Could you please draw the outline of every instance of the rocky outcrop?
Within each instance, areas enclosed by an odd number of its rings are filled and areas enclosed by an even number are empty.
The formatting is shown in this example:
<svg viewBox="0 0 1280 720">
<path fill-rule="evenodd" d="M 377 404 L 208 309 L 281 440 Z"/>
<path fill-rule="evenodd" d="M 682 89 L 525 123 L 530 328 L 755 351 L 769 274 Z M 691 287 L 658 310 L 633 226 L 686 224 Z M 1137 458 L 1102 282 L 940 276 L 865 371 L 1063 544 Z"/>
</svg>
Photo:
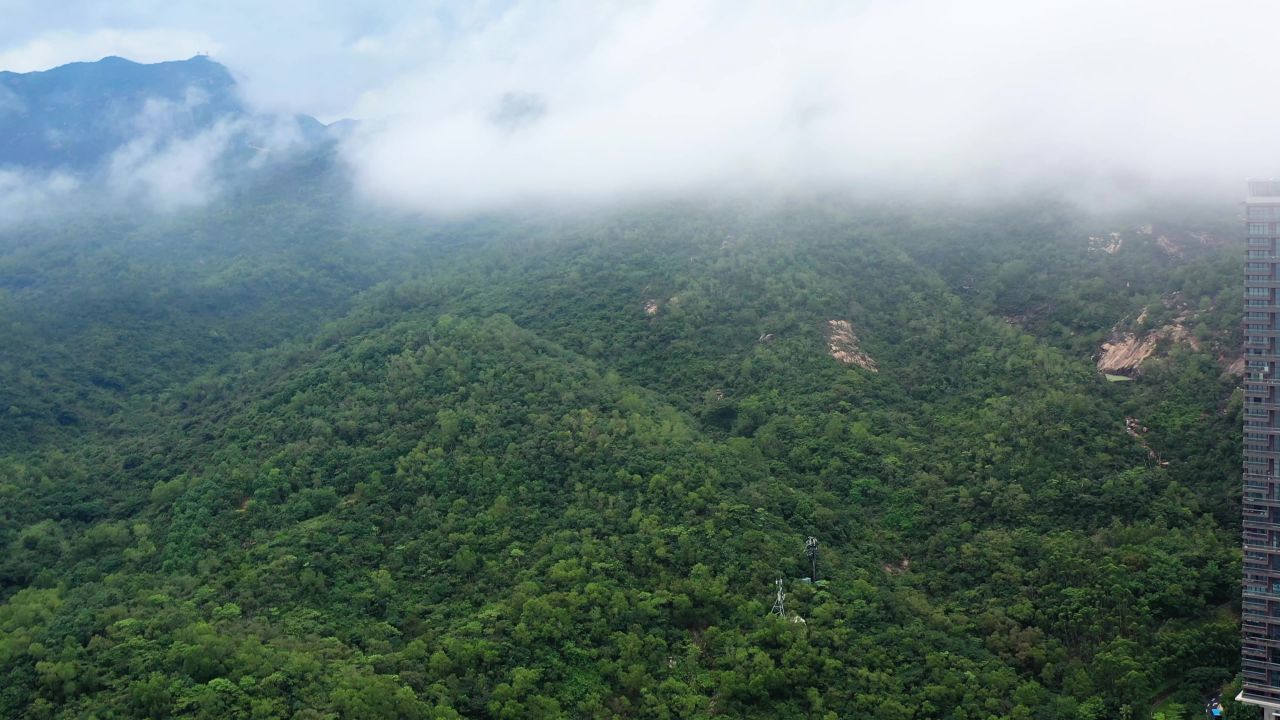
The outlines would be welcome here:
<svg viewBox="0 0 1280 720">
<path fill-rule="evenodd" d="M 1120 331 L 1117 327 L 1109 341 L 1102 344 L 1096 365 L 1100 372 L 1116 375 L 1131 375 L 1137 372 L 1144 361 L 1153 355 L 1162 341 L 1183 345 L 1194 350 L 1200 350 L 1199 340 L 1187 330 L 1184 324 L 1188 317 L 1182 314 L 1173 322 L 1160 328 L 1140 334 Z M 1146 317 L 1146 310 L 1139 317 L 1139 323 Z"/>
<path fill-rule="evenodd" d="M 1122 248 L 1123 244 L 1123 239 L 1120 233 L 1116 232 L 1112 232 L 1105 236 L 1090 236 L 1088 239 L 1088 248 L 1090 252 L 1101 252 L 1107 254 L 1114 254 Z"/>
<path fill-rule="evenodd" d="M 1246 361 L 1244 357 L 1240 356 L 1231 361 L 1227 366 L 1224 374 L 1228 376 L 1243 377 L 1245 373 L 1246 365 Z"/>
<path fill-rule="evenodd" d="M 1102 343 L 1101 354 L 1097 361 L 1097 369 L 1106 374 L 1125 375 L 1135 372 L 1145 360 L 1153 354 L 1160 338 L 1153 333 L 1140 338 L 1132 333 L 1126 333 L 1113 341 Z"/>
<path fill-rule="evenodd" d="M 858 366 L 873 372 L 879 372 L 874 359 L 860 349 L 858 339 L 849 320 L 828 320 L 826 334 L 830 356 L 845 364 Z"/>
</svg>

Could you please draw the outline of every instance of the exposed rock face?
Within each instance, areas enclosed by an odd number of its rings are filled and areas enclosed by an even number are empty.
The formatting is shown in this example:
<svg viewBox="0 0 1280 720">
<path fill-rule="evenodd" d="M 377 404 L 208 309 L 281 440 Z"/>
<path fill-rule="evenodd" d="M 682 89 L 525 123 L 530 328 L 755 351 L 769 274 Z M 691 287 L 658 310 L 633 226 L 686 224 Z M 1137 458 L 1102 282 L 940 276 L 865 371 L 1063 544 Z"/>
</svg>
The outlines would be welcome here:
<svg viewBox="0 0 1280 720">
<path fill-rule="evenodd" d="M 904 557 L 897 563 L 886 563 L 882 566 L 884 571 L 891 575 L 901 575 L 909 570 L 911 564 L 909 558 Z"/>
<path fill-rule="evenodd" d="M 1216 236 L 1206 232 L 1194 231 L 1183 227 L 1168 225 L 1158 226 L 1148 223 L 1129 230 L 1115 231 L 1087 237 L 1087 247 L 1089 253 L 1116 254 L 1128 245 L 1137 252 L 1150 248 L 1158 250 L 1166 258 L 1175 262 L 1197 254 L 1206 248 L 1216 247 L 1232 242 L 1231 238 Z"/>
<path fill-rule="evenodd" d="M 1123 239 L 1120 233 L 1112 232 L 1107 237 L 1095 236 L 1088 237 L 1088 247 L 1090 252 L 1102 252 L 1108 254 L 1113 254 L 1120 250 L 1123 245 Z"/>
<path fill-rule="evenodd" d="M 1139 444 L 1148 451 L 1148 457 L 1156 462 L 1163 467 L 1168 467 L 1170 463 L 1162 459 L 1146 440 L 1145 435 L 1149 432 L 1149 428 L 1141 423 L 1137 418 L 1130 416 L 1125 416 L 1125 425 L 1126 433 L 1138 440 Z"/>
<path fill-rule="evenodd" d="M 1186 316 L 1180 316 L 1175 322 L 1140 336 L 1131 332 L 1119 333 L 1113 336 L 1111 341 L 1103 343 L 1097 363 L 1098 370 L 1104 373 L 1120 375 L 1129 375 L 1134 373 L 1140 368 L 1141 364 L 1153 354 L 1162 340 L 1182 344 L 1194 350 L 1200 349 L 1200 342 L 1183 326 Z M 1139 321 L 1146 317 L 1145 309 Z"/>
<path fill-rule="evenodd" d="M 644 306 L 644 311 L 647 316 L 654 316 L 658 313 L 659 307 L 656 300 L 647 300 Z"/>
<path fill-rule="evenodd" d="M 1227 367 L 1224 373 L 1229 376 L 1244 377 L 1246 366 L 1246 359 L 1242 356 L 1233 360 Z"/>
<path fill-rule="evenodd" d="M 1134 372 L 1154 351 L 1159 339 L 1154 333 L 1146 335 L 1140 339 L 1132 333 L 1126 333 L 1114 342 L 1102 343 L 1101 354 L 1096 364 L 1100 372 L 1112 374 L 1126 374 Z"/>
<path fill-rule="evenodd" d="M 872 372 L 879 372 L 874 359 L 860 349 L 857 337 L 854 333 L 851 323 L 846 320 L 828 320 L 827 325 L 827 338 L 829 353 L 832 357 L 845 364 L 856 365 Z"/>
<path fill-rule="evenodd" d="M 1156 240 L 1157 246 L 1167 254 L 1173 257 L 1182 257 L 1184 253 L 1182 247 L 1176 244 L 1165 235 L 1161 235 Z"/>
</svg>

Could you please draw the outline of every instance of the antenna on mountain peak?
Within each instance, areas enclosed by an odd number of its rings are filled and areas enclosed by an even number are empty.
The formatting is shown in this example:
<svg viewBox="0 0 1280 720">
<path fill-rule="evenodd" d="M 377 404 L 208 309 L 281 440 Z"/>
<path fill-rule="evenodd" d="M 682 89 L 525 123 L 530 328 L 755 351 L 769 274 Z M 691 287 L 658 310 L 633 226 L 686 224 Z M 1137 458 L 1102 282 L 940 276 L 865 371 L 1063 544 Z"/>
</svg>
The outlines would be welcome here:
<svg viewBox="0 0 1280 720">
<path fill-rule="evenodd" d="M 818 542 L 817 538 L 813 536 L 808 536 L 805 542 L 805 554 L 811 559 L 811 574 L 810 579 L 815 582 L 817 581 L 816 563 L 818 550 Z"/>
<path fill-rule="evenodd" d="M 785 618 L 784 600 L 785 600 L 784 582 L 782 578 L 776 579 L 776 598 L 771 613 Z"/>
</svg>

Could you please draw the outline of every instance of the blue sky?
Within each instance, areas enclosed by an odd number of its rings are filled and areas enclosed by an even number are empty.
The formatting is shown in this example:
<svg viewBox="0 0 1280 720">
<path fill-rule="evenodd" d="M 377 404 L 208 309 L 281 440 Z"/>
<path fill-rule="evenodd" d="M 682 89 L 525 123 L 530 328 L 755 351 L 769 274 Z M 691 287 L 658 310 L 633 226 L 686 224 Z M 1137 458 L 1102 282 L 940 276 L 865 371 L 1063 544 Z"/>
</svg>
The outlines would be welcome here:
<svg viewBox="0 0 1280 720">
<path fill-rule="evenodd" d="M 361 92 L 373 88 L 404 67 L 425 62 L 471 28 L 500 16 L 509 3 L 369 2 L 223 0 L 217 3 L 162 0 L 58 0 L 54 2 L 0 1 L 0 70 L 31 71 L 79 60 L 95 60 L 112 53 L 142 62 L 181 59 L 205 51 L 232 67 L 257 103 L 329 117 L 349 113 Z"/>
</svg>

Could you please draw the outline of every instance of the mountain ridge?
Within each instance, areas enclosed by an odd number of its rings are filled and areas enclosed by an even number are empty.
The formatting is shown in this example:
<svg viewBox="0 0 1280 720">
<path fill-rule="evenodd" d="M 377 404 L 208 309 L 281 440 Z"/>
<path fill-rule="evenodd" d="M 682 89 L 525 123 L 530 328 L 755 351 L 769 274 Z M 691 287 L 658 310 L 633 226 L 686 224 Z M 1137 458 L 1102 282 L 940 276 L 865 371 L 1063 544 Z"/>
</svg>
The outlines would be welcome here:
<svg viewBox="0 0 1280 720">
<path fill-rule="evenodd" d="M 224 123 L 261 124 L 265 120 L 290 124 L 305 144 L 315 144 L 334 138 L 323 123 L 308 115 L 278 116 L 258 114 L 243 101 L 236 80 L 227 67 L 203 54 L 186 59 L 143 64 L 115 55 L 92 61 L 70 63 L 45 70 L 22 73 L 0 70 L 0 166 L 90 174 L 109 164 L 115 154 L 143 135 L 161 143 L 191 139 Z"/>
</svg>

